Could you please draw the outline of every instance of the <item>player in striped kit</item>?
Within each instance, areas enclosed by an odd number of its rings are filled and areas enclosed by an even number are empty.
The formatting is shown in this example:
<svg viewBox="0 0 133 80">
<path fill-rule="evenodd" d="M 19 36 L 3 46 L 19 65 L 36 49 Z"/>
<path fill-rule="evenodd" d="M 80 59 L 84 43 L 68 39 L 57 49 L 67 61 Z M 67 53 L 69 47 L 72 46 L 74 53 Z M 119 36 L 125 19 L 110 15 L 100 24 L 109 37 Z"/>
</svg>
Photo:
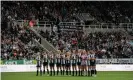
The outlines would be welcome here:
<svg viewBox="0 0 133 80">
<path fill-rule="evenodd" d="M 67 51 L 65 60 L 66 66 L 66 75 L 69 75 L 67 74 L 71 75 L 71 68 L 70 70 L 71 65 L 70 54 L 70 52 L 68 52 Z"/>
<path fill-rule="evenodd" d="M 90 70 L 91 72 L 90 63 L 90 53 L 87 49 L 87 59 L 88 71 L 88 76 L 90 76 Z"/>
<path fill-rule="evenodd" d="M 63 76 L 65 72 L 65 54 L 62 53 L 61 56 L 61 67 L 63 71 L 62 74 Z"/>
<path fill-rule="evenodd" d="M 47 74 L 49 74 L 48 63 L 48 54 L 45 52 L 43 56 L 44 61 L 43 64 L 44 71 L 43 69 L 43 74 L 45 74 L 45 70 L 47 69 Z"/>
<path fill-rule="evenodd" d="M 56 54 L 56 61 L 57 73 L 58 76 L 59 70 L 60 69 L 62 75 L 61 63 L 61 59 L 60 54 Z"/>
<path fill-rule="evenodd" d="M 81 50 L 77 50 L 79 51 L 75 53 L 77 53 L 76 58 L 77 65 L 78 67 L 78 76 L 82 75 L 81 74 Z"/>
<path fill-rule="evenodd" d="M 41 68 L 42 64 L 41 55 L 38 51 L 36 59 L 37 61 L 37 67 L 36 65 L 37 69 L 37 73 L 36 76 L 38 76 L 39 70 L 40 68 L 40 74 L 42 77 L 42 72 Z"/>
<path fill-rule="evenodd" d="M 81 69 L 82 67 L 81 76 L 85 75 L 84 74 L 84 70 L 85 70 L 87 76 L 87 57 L 86 52 L 87 51 L 83 50 L 81 56 L 81 60 L 82 58 L 81 63 Z"/>
<path fill-rule="evenodd" d="M 76 76 L 77 76 L 77 72 L 76 63 L 76 51 L 74 49 L 71 55 L 71 59 L 72 67 L 72 76 L 74 76 L 74 70 L 76 72 Z"/>
<path fill-rule="evenodd" d="M 90 51 L 91 55 L 90 53 L 90 63 L 91 73 L 91 77 L 94 73 L 94 77 L 95 77 L 97 73 L 96 68 L 96 59 L 95 52 L 94 51 Z"/>
<path fill-rule="evenodd" d="M 53 53 L 51 53 L 50 56 L 49 60 L 50 70 L 50 75 L 51 77 L 53 72 L 55 76 L 55 68 L 54 70 L 55 62 L 55 58 Z"/>
</svg>

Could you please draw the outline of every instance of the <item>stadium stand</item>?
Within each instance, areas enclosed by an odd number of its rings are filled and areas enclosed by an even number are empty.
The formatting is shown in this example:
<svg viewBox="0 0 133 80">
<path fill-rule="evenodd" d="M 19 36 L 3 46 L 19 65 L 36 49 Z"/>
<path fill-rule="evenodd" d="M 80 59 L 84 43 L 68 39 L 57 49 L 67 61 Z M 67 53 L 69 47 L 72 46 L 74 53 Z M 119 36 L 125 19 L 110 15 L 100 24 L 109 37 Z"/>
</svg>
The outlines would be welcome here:
<svg viewBox="0 0 133 80">
<path fill-rule="evenodd" d="M 29 2 L 27 1 L 25 2 L 14 1 L 10 2 L 2 2 L 1 25 L 2 23 L 1 30 L 2 28 L 1 37 L 1 58 L 2 60 L 19 59 L 35 59 L 35 55 L 34 55 L 37 51 L 41 52 L 40 48 L 41 47 L 36 45 L 32 39 L 36 40 L 48 50 L 53 49 L 65 50 L 78 49 L 78 48 L 83 49 L 90 49 L 97 50 L 97 57 L 100 58 L 133 58 L 133 48 L 132 44 L 127 43 L 133 40 L 133 24 L 131 24 L 133 19 L 133 9 L 128 7 L 133 7 L 132 2 L 119 2 L 121 3 L 113 2 L 97 2 L 99 3 L 91 2 L 59 2 L 57 1 L 52 3 L 48 2 Z M 33 31 L 29 29 L 29 25 L 28 25 L 31 20 L 35 21 L 34 27 L 34 30 L 37 30 L 38 35 Z M 54 26 L 56 26 L 58 30 L 54 30 Z M 48 49 L 51 44 L 55 47 L 50 47 L 50 49 Z M 69 30 L 62 30 L 65 28 Z M 104 28 L 107 28 L 108 30 L 104 30 Z M 27 20 L 27 22 L 23 21 Z M 120 30 L 118 29 L 122 29 L 122 31 Z M 37 22 L 38 19 L 38 24 Z M 103 24 L 106 23 L 108 24 Z M 48 29 L 45 28 L 47 27 Z M 100 29 L 102 28 L 103 30 Z M 89 31 L 84 31 L 87 30 Z M 44 41 L 43 43 L 41 42 Z"/>
</svg>

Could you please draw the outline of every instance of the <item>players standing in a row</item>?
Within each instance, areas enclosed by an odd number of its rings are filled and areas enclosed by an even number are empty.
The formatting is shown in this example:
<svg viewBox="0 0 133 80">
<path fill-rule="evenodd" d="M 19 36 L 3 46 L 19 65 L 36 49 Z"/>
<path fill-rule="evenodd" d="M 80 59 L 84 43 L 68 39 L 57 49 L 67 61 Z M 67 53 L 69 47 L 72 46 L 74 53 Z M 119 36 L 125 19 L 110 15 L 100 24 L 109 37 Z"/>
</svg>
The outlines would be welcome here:
<svg viewBox="0 0 133 80">
<path fill-rule="evenodd" d="M 66 75 L 71 75 L 72 72 L 72 76 L 75 76 L 75 72 L 77 77 L 77 75 L 81 76 L 85 75 L 88 76 L 86 75 L 90 76 L 91 74 L 91 77 L 93 73 L 94 74 L 96 75 L 96 69 L 95 65 L 96 67 L 95 63 L 96 65 L 96 60 L 94 51 L 78 50 L 78 51 L 73 50 L 72 52 L 66 52 L 66 54 L 57 54 L 51 53 L 47 54 L 45 53 L 43 57 L 43 68 L 44 68 L 43 72 L 45 73 L 45 72 L 47 68 L 47 74 L 49 74 L 48 65 L 50 66 L 50 76 L 55 75 L 55 64 L 57 69 L 57 74 L 58 76 L 60 71 L 61 75 L 65 75 L 64 74 L 66 70 Z M 41 63 L 42 63 L 41 59 L 37 56 L 37 75 L 38 73 L 39 68 L 40 70 L 40 74 L 41 72 Z M 71 68 L 72 65 L 72 70 Z"/>
<path fill-rule="evenodd" d="M 91 52 L 87 51 L 87 61 L 88 71 L 88 75 L 89 77 L 91 72 L 90 63 L 90 53 Z"/>
</svg>

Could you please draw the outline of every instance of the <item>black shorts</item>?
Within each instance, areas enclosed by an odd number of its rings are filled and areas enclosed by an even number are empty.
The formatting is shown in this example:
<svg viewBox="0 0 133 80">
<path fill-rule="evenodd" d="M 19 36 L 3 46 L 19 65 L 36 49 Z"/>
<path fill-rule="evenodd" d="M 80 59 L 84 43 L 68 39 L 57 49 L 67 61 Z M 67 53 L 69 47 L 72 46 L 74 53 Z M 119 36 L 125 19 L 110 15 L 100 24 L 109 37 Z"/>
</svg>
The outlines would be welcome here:
<svg viewBox="0 0 133 80">
<path fill-rule="evenodd" d="M 66 67 L 70 67 L 70 63 L 66 63 Z"/>
<path fill-rule="evenodd" d="M 54 67 L 54 63 L 50 63 L 50 65 L 49 63 L 50 67 Z"/>
<path fill-rule="evenodd" d="M 44 62 L 43 65 L 43 66 L 47 66 L 48 64 L 48 62 Z"/>
<path fill-rule="evenodd" d="M 65 64 L 61 64 L 61 66 L 65 66 Z"/>
<path fill-rule="evenodd" d="M 77 65 L 80 66 L 81 64 L 81 62 L 77 62 Z"/>
<path fill-rule="evenodd" d="M 61 66 L 61 63 L 57 63 L 56 66 L 59 67 Z"/>
<path fill-rule="evenodd" d="M 96 66 L 96 61 L 94 60 L 95 61 L 90 61 L 90 66 Z"/>
<path fill-rule="evenodd" d="M 41 65 L 39 64 L 37 64 L 36 67 L 41 67 Z"/>
<path fill-rule="evenodd" d="M 42 62 L 39 63 L 38 61 L 36 67 L 41 67 Z"/>
<path fill-rule="evenodd" d="M 72 66 L 76 66 L 76 63 L 72 63 Z"/>
</svg>

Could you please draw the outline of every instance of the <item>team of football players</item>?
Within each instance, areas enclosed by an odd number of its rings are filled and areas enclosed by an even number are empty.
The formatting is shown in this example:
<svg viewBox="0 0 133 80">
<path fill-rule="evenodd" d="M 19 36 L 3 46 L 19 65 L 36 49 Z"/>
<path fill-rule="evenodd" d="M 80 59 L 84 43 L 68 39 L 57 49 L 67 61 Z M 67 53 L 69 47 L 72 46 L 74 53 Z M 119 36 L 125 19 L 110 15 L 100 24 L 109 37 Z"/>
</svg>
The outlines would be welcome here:
<svg viewBox="0 0 133 80">
<path fill-rule="evenodd" d="M 45 74 L 46 70 L 48 75 L 49 74 L 51 76 L 59 75 L 59 71 L 60 73 L 60 75 L 78 76 L 96 76 L 97 73 L 96 68 L 96 60 L 95 51 L 91 50 L 90 51 L 88 50 L 73 50 L 65 52 L 63 52 L 59 51 L 59 54 L 51 53 L 53 52 L 47 53 L 45 52 L 41 53 L 37 53 L 37 77 L 40 70 L 40 75 L 41 75 Z M 43 66 L 43 71 L 42 69 Z"/>
</svg>

